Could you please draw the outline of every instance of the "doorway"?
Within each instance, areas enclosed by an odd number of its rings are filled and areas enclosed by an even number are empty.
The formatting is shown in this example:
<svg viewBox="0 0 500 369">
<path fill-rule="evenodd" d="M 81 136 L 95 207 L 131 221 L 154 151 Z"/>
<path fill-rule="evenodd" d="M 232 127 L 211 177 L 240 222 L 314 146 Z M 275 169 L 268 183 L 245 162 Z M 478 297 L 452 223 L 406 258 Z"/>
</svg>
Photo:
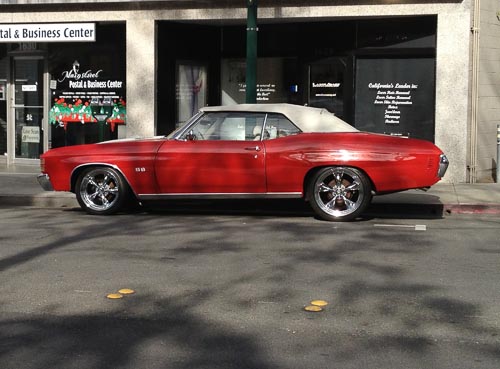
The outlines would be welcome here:
<svg viewBox="0 0 500 369">
<path fill-rule="evenodd" d="M 12 58 L 12 84 L 13 90 L 12 103 L 11 132 L 10 137 L 12 137 L 11 144 L 9 150 L 11 158 L 17 161 L 27 159 L 27 160 L 38 159 L 43 152 L 44 144 L 44 129 L 43 125 L 44 119 L 44 99 L 45 95 L 44 86 L 44 81 L 45 59 L 41 56 L 16 56 Z"/>
</svg>

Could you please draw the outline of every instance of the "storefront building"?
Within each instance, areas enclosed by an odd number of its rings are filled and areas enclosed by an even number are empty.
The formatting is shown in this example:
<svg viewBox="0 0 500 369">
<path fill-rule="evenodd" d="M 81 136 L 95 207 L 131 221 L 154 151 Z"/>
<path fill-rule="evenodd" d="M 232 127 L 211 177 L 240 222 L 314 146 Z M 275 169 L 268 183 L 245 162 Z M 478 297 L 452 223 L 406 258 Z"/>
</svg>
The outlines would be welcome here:
<svg viewBox="0 0 500 369">
<path fill-rule="evenodd" d="M 246 1 L 223 0 L 205 1 L 46 1 L 0 1 L 0 151 L 6 164 L 36 163 L 40 154 L 50 148 L 112 139 L 167 134 L 205 105 L 225 105 L 245 102 Z M 361 130 L 424 139 L 434 142 L 446 152 L 451 161 L 446 182 L 491 181 L 496 163 L 496 142 L 491 142 L 500 119 L 498 106 L 491 99 L 487 109 L 481 106 L 481 82 L 474 91 L 472 84 L 479 69 L 474 69 L 474 18 L 474 7 L 480 7 L 477 0 L 364 1 L 331 0 L 302 2 L 291 0 L 261 0 L 258 9 L 257 99 L 259 103 L 290 103 L 324 107 Z M 495 29 L 496 9 L 482 11 L 491 26 L 491 44 L 500 39 L 500 32 Z M 500 56 L 493 54 L 491 72 L 499 86 Z"/>
</svg>

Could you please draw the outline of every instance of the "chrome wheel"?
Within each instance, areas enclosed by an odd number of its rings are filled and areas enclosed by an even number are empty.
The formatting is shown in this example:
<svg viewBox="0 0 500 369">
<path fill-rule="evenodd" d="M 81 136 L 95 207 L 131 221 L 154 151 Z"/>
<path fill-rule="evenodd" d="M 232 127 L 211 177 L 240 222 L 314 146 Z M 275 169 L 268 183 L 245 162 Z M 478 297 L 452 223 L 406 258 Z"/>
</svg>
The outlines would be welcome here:
<svg viewBox="0 0 500 369">
<path fill-rule="evenodd" d="M 76 189 L 77 200 L 83 209 L 92 214 L 110 214 L 117 211 L 121 206 L 126 195 L 127 189 L 126 185 L 120 174 L 114 169 L 106 167 L 100 168 L 93 168 L 82 173 L 77 182 Z"/>
<path fill-rule="evenodd" d="M 342 221 L 354 219 L 364 210 L 371 200 L 370 184 L 365 175 L 357 169 L 348 167 L 331 167 L 320 170 L 313 179 L 312 184 L 309 190 L 311 203 L 312 207 L 321 218 L 328 220 L 335 220 Z"/>
</svg>

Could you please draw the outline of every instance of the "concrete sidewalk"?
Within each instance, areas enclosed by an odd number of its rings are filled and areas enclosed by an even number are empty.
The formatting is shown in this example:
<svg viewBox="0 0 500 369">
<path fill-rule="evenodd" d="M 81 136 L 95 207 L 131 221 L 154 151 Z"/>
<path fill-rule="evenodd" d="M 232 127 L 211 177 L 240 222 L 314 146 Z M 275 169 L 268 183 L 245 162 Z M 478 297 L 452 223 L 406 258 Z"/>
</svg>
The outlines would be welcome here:
<svg viewBox="0 0 500 369">
<path fill-rule="evenodd" d="M 426 213 L 438 216 L 456 213 L 500 214 L 500 184 L 493 183 L 483 184 L 461 184 L 439 183 L 426 192 L 418 190 L 410 190 L 404 192 L 374 197 L 372 204 L 369 210 L 370 213 L 388 212 L 393 213 Z M 27 206 L 57 208 L 67 208 L 78 207 L 75 195 L 71 193 L 43 191 L 37 181 L 36 177 L 39 172 L 38 166 L 20 166 L 10 167 L 0 164 L 0 206 Z"/>
</svg>

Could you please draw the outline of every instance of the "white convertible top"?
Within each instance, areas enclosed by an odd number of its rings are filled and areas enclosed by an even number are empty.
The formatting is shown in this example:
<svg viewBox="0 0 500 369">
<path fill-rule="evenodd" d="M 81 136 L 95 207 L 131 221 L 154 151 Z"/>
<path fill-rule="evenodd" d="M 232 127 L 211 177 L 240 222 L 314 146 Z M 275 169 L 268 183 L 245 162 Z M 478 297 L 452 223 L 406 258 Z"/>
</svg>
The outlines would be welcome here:
<svg viewBox="0 0 500 369">
<path fill-rule="evenodd" d="M 250 112 L 273 113 L 283 114 L 289 119 L 303 132 L 357 132 L 358 130 L 349 124 L 345 122 L 323 108 L 318 108 L 289 104 L 239 104 L 237 105 L 205 107 L 200 110 L 206 112 Z"/>
</svg>

